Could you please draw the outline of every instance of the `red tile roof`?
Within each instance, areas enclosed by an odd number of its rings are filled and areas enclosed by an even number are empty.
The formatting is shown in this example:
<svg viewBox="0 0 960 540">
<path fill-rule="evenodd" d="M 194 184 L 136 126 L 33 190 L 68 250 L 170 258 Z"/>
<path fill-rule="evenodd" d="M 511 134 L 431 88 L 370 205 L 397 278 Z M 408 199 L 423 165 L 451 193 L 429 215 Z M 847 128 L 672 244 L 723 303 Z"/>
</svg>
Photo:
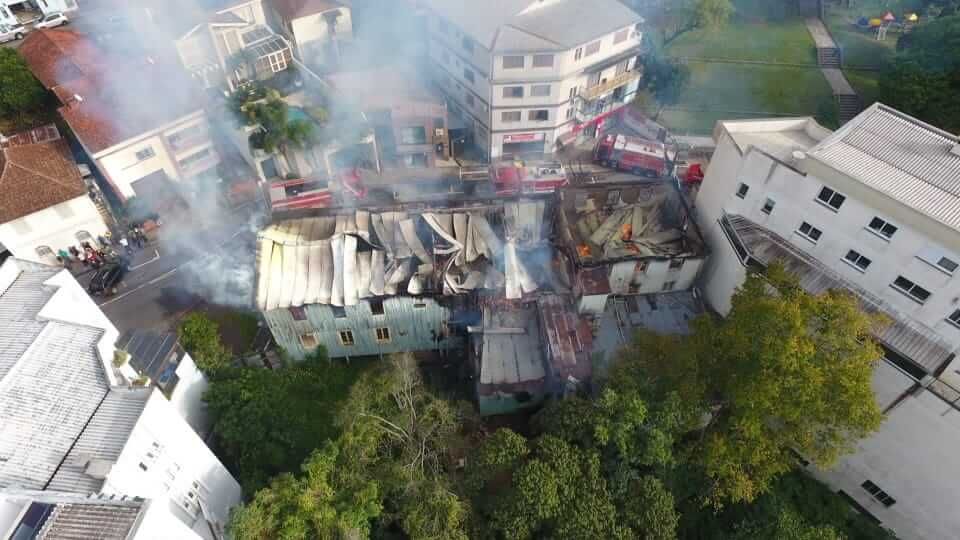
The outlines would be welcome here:
<svg viewBox="0 0 960 540">
<path fill-rule="evenodd" d="M 103 55 L 87 38 L 70 29 L 55 28 L 53 29 L 39 29 L 29 33 L 18 50 L 37 79 L 48 89 L 82 77 L 103 61 Z"/>
<path fill-rule="evenodd" d="M 291 20 L 302 17 L 321 13 L 327 11 L 343 7 L 343 4 L 334 0 L 271 0 L 276 11 L 286 20 Z"/>
<path fill-rule="evenodd" d="M 66 142 L 62 140 L 9 147 L 0 150 L 0 191 L 3 195 L 0 199 L 0 223 L 5 223 L 84 195 L 86 188 Z"/>
</svg>

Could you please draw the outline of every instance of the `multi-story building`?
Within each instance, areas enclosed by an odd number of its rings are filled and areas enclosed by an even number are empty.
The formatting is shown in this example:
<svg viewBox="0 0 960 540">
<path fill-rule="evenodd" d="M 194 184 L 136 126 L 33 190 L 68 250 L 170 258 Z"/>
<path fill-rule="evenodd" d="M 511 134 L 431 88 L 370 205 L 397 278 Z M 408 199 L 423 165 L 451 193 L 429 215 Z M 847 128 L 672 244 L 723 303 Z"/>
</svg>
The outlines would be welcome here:
<svg viewBox="0 0 960 540">
<path fill-rule="evenodd" d="M 231 508 L 240 502 L 241 487 L 159 389 L 149 387 L 115 346 L 119 333 L 67 270 L 9 258 L 0 268 L 0 369 L 0 491 L 41 490 L 86 495 L 146 498 L 181 525 L 172 530 L 172 537 L 181 538 L 177 530 L 192 530 L 197 537 L 210 540 L 223 537 Z"/>
<path fill-rule="evenodd" d="M 35 30 L 25 39 L 19 50 L 34 74 L 47 89 L 52 90 L 62 103 L 59 112 L 74 137 L 120 200 L 136 196 L 156 200 L 172 197 L 176 183 L 185 183 L 188 191 L 217 181 L 219 156 L 210 133 L 202 94 L 180 69 L 152 58 L 124 58 L 101 51 L 87 38 L 67 28 Z"/>
<path fill-rule="evenodd" d="M 296 55 L 303 63 L 314 68 L 325 66 L 334 66 L 339 63 L 342 45 L 352 40 L 352 14 L 349 6 L 334 0 L 268 0 L 266 8 L 268 18 L 273 26 L 293 45 Z"/>
<path fill-rule="evenodd" d="M 697 213 L 713 252 L 703 278 L 704 294 L 719 313 L 729 312 L 731 295 L 750 269 L 760 269 L 778 261 L 799 278 L 801 287 L 814 294 L 837 288 L 852 292 L 866 311 L 884 314 L 890 321 L 875 337 L 885 353 L 874 375 L 875 396 L 886 417 L 879 432 L 859 442 L 855 453 L 842 458 L 834 469 L 819 473 L 832 487 L 841 490 L 903 539 L 954 538 L 960 522 L 953 508 L 954 481 L 960 474 L 960 458 L 951 450 L 960 444 L 960 370 L 956 357 L 960 338 L 960 138 L 877 103 L 835 132 L 823 128 L 810 118 L 718 122 L 714 135 L 717 147 L 696 200 Z"/>
<path fill-rule="evenodd" d="M 65 141 L 60 138 L 58 130 L 52 125 L 0 140 L 0 187 L 4 194 L 0 209 L 0 242 L 14 257 L 57 265 L 56 253 L 85 242 L 92 242 L 108 230 L 104 215 L 93 199 L 100 196 L 86 185 Z"/>
<path fill-rule="evenodd" d="M 492 158 L 535 156 L 554 152 L 557 141 L 575 133 L 597 117 L 630 100 L 638 87 L 640 74 L 636 64 L 641 48 L 640 17 L 617 0 L 582 1 L 578 0 L 511 0 L 499 3 L 495 9 L 481 2 L 458 2 L 447 0 L 420 0 L 420 4 L 427 19 L 428 57 L 437 83 L 451 101 L 451 109 L 462 117 L 477 145 Z"/>
</svg>

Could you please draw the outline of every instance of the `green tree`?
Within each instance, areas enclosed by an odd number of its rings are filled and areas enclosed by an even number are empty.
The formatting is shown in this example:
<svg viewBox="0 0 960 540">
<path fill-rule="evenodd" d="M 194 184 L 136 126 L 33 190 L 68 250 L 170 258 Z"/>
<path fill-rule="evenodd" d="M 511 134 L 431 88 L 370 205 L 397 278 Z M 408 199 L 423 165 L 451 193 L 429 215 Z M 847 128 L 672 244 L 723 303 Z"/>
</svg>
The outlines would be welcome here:
<svg viewBox="0 0 960 540">
<path fill-rule="evenodd" d="M 872 370 L 882 353 L 869 336 L 884 322 L 863 313 L 852 295 L 834 290 L 818 296 L 806 294 L 793 278 L 774 265 L 765 276 L 751 275 L 733 297 L 731 312 L 723 322 L 706 317 L 693 321 L 693 335 L 682 338 L 640 333 L 612 371 L 611 380 L 634 379 L 647 396 L 678 394 L 687 422 L 695 422 L 698 412 L 710 418 L 704 425 L 690 425 L 698 432 L 685 451 L 708 479 L 706 498 L 715 505 L 752 500 L 768 489 L 774 479 L 792 468 L 795 450 L 822 467 L 831 464 L 857 441 L 878 428 L 882 419 L 871 389 Z"/>
<path fill-rule="evenodd" d="M 228 366 L 231 360 L 231 353 L 221 342 L 218 324 L 203 313 L 190 313 L 180 323 L 178 329 L 180 343 L 191 356 L 200 370 L 205 374 L 210 375 Z"/>
<path fill-rule="evenodd" d="M 898 55 L 882 74 L 879 85 L 881 101 L 947 131 L 960 133 L 960 100 L 955 99 L 960 93 L 960 14 L 940 18 L 919 26 L 898 41 Z"/>
<path fill-rule="evenodd" d="M 659 25 L 661 32 L 661 45 L 665 47 L 682 35 L 688 32 L 700 29 L 710 31 L 719 30 L 725 26 L 735 11 L 734 7 L 730 0 L 682 0 L 678 2 L 672 2 L 662 7 L 662 21 Z"/>
<path fill-rule="evenodd" d="M 661 105 L 673 105 L 679 98 L 690 77 L 689 68 L 675 59 L 664 56 L 659 48 L 652 44 L 651 40 L 647 40 L 649 52 L 643 56 L 643 87 L 650 92 Z"/>
<path fill-rule="evenodd" d="M 204 398 L 213 417 L 214 432 L 220 453 L 238 474 L 241 483 L 249 493 L 261 488 L 275 475 L 296 470 L 312 451 L 339 433 L 335 418 L 336 407 L 346 396 L 363 365 L 327 361 L 323 352 L 302 362 L 278 370 L 244 367 L 221 370 L 212 380 Z"/>
<path fill-rule="evenodd" d="M 37 110 L 45 103 L 47 93 L 31 72 L 21 56 L 14 48 L 0 48 L 0 117 L 21 116 L 25 113 Z"/>
<path fill-rule="evenodd" d="M 254 99 L 259 94 L 252 94 L 244 93 L 240 94 L 238 100 L 248 97 L 252 100 L 243 102 L 239 107 L 240 115 L 248 125 L 256 125 L 260 127 L 250 135 L 249 141 L 252 147 L 268 152 L 280 151 L 284 152 L 292 148 L 304 148 L 314 142 L 315 136 L 314 123 L 304 118 L 291 118 L 289 113 L 290 109 L 285 100 L 274 90 L 267 90 L 265 99 Z"/>
</svg>

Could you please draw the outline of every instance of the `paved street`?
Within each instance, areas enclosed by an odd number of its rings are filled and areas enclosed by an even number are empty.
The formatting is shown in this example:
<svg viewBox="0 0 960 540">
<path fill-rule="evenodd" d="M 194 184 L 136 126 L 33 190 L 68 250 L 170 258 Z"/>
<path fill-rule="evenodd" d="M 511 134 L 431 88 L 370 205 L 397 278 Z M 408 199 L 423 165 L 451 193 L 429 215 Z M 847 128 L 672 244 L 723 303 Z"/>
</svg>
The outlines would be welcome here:
<svg viewBox="0 0 960 540">
<path fill-rule="evenodd" d="M 189 232 L 187 238 L 161 228 L 157 241 L 152 242 L 136 255 L 131 268 L 114 296 L 95 298 L 99 305 L 121 332 L 134 328 L 165 330 L 173 329 L 183 313 L 203 300 L 241 305 L 247 298 L 253 284 L 253 246 L 254 234 L 248 225 L 250 217 L 250 209 L 242 209 L 222 217 L 222 222 L 213 227 Z"/>
</svg>

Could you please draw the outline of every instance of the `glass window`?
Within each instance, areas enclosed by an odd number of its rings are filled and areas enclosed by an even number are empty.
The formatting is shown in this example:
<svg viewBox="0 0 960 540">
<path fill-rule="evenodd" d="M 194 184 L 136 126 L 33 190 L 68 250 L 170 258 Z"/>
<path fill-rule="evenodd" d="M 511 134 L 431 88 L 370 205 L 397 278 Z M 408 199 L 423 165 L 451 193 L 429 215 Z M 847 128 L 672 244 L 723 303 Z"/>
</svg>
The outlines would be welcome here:
<svg viewBox="0 0 960 540">
<path fill-rule="evenodd" d="M 293 320 L 298 321 L 302 321 L 307 319 L 305 308 L 302 306 L 292 306 L 288 308 Z"/>
<path fill-rule="evenodd" d="M 749 190 L 749 186 L 741 182 L 738 186 L 736 193 L 736 196 L 742 199 L 744 199 L 747 194 Z"/>
<path fill-rule="evenodd" d="M 765 214 L 770 215 L 776 204 L 774 200 L 767 198 L 761 210 Z"/>
<path fill-rule="evenodd" d="M 931 293 L 926 289 L 920 286 L 908 279 L 902 276 L 898 276 L 892 285 L 896 289 L 922 304 L 924 302 L 930 297 Z"/>
<path fill-rule="evenodd" d="M 671 270 L 681 270 L 684 264 L 684 259 L 670 259 L 668 269 Z"/>
<path fill-rule="evenodd" d="M 155 156 L 155 152 L 151 146 L 142 149 L 136 152 L 135 156 L 138 161 L 143 161 L 151 158 Z"/>
<path fill-rule="evenodd" d="M 524 95 L 524 86 L 509 86 L 503 88 L 503 98 L 522 98 Z"/>
<path fill-rule="evenodd" d="M 503 69 L 523 69 L 525 62 L 525 56 L 503 56 Z"/>
<path fill-rule="evenodd" d="M 601 42 L 602 41 L 598 40 L 593 42 L 586 45 L 585 50 L 585 56 L 589 56 L 598 52 L 599 52 L 601 46 Z"/>
<path fill-rule="evenodd" d="M 956 310 L 955 310 L 948 316 L 947 320 L 954 324 L 958 326 L 960 326 L 960 309 Z"/>
<path fill-rule="evenodd" d="M 946 257 L 941 257 L 937 264 L 937 265 L 947 272 L 952 273 L 959 267 L 958 263 Z"/>
<path fill-rule="evenodd" d="M 662 291 L 671 291 L 675 288 L 676 282 L 674 281 L 666 281 L 662 287 Z"/>
<path fill-rule="evenodd" d="M 531 95 L 535 97 L 545 97 L 550 96 L 551 92 L 551 85 L 533 85 L 531 88 Z"/>
<path fill-rule="evenodd" d="M 517 122 L 521 121 L 521 111 L 505 111 L 501 113 L 501 118 L 502 122 L 508 123 L 513 122 Z"/>
<path fill-rule="evenodd" d="M 471 39 L 467 36 L 463 36 L 462 41 L 462 45 L 463 49 L 472 54 L 474 50 L 474 45 Z"/>
<path fill-rule="evenodd" d="M 354 337 L 352 330 L 342 330 L 338 333 L 341 344 L 345 346 L 352 346 L 355 344 Z"/>
<path fill-rule="evenodd" d="M 335 306 L 331 305 L 330 307 L 335 318 L 346 318 L 346 312 L 344 307 L 340 306 Z"/>
<path fill-rule="evenodd" d="M 400 129 L 400 140 L 401 144 L 406 144 L 410 145 L 419 144 L 426 144 L 427 141 L 426 136 L 426 130 L 424 126 L 412 126 L 410 127 L 404 127 Z"/>
<path fill-rule="evenodd" d="M 299 337 L 301 344 L 305 349 L 314 349 L 319 346 L 319 342 L 315 334 L 311 333 L 307 333 L 305 334 L 301 334 Z"/>
<path fill-rule="evenodd" d="M 540 110 L 532 110 L 528 112 L 528 119 L 531 121 L 545 121 L 549 120 L 549 111 L 545 109 Z"/>
<path fill-rule="evenodd" d="M 582 48 L 577 48 L 575 51 L 575 61 L 579 60 L 582 58 L 583 50 Z"/>
<path fill-rule="evenodd" d="M 855 250 L 849 250 L 844 257 L 845 261 L 853 266 L 861 272 L 866 270 L 870 265 L 872 261 Z"/>
<path fill-rule="evenodd" d="M 38 256 L 43 257 L 53 255 L 53 252 L 51 248 L 47 246 L 36 246 L 36 252 Z"/>
<path fill-rule="evenodd" d="M 839 210 L 845 200 L 846 197 L 827 187 L 823 187 L 818 195 L 817 200 L 835 210 Z"/>
<path fill-rule="evenodd" d="M 618 44 L 624 41 L 628 38 L 630 30 L 629 28 L 618 31 L 614 34 L 614 44 Z"/>
<path fill-rule="evenodd" d="M 391 340 L 390 331 L 388 327 L 380 327 L 375 329 L 376 331 L 376 338 L 379 343 L 388 342 Z"/>
<path fill-rule="evenodd" d="M 370 308 L 373 315 L 382 315 L 385 313 L 383 300 L 379 299 L 374 299 L 369 301 Z"/>
<path fill-rule="evenodd" d="M 465 104 L 471 107 L 475 106 L 475 99 L 473 95 L 466 91 L 465 96 Z"/>
<path fill-rule="evenodd" d="M 806 222 L 802 222 L 802 223 L 796 232 L 814 243 L 818 241 L 822 234 L 822 231 L 819 229 Z"/>
<path fill-rule="evenodd" d="M 534 68 L 546 68 L 553 67 L 554 63 L 554 55 L 550 54 L 542 54 L 540 55 L 534 55 L 532 64 Z"/>
<path fill-rule="evenodd" d="M 885 238 L 890 239 L 895 234 L 898 229 L 897 227 L 878 217 L 874 217 L 869 223 L 868 228 Z"/>
<path fill-rule="evenodd" d="M 567 108 L 565 112 L 565 118 L 568 119 L 572 118 L 574 113 L 574 109 L 572 108 Z"/>
</svg>

